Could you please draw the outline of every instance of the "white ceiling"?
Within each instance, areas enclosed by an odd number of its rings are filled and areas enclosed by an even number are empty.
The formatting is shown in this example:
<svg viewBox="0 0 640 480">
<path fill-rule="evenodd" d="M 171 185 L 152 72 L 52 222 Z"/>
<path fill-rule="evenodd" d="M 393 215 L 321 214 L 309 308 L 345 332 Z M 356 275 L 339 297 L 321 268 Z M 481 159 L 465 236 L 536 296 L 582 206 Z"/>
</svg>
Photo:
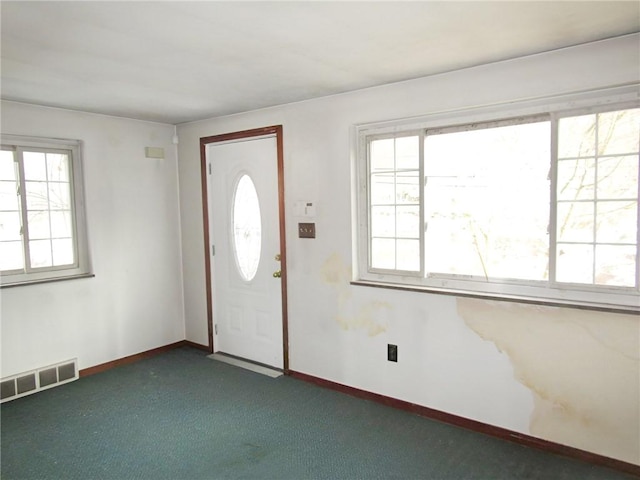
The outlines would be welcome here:
<svg viewBox="0 0 640 480">
<path fill-rule="evenodd" d="M 591 1 L 493 2 L 478 1 L 346 2 L 210 2 L 163 1 L 149 2 L 0 2 L 1 27 L 1 94 L 4 99 L 175 124 L 349 91 L 565 47 L 640 31 L 640 1 Z"/>
</svg>

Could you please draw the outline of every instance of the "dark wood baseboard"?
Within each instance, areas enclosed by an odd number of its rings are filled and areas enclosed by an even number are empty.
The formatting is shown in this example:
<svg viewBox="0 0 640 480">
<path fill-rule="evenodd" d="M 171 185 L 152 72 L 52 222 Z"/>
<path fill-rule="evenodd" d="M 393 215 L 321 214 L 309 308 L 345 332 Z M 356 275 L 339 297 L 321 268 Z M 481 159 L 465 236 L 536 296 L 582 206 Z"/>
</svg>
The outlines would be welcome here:
<svg viewBox="0 0 640 480">
<path fill-rule="evenodd" d="M 202 349 L 203 347 L 207 352 L 209 348 L 184 340 L 177 342 L 149 350 L 111 361 L 81 370 L 79 372 L 79 376 L 83 377 L 106 371 L 112 368 L 128 364 L 163 353 L 170 350 L 184 346 L 189 346 Z"/>
<path fill-rule="evenodd" d="M 184 340 L 183 343 L 184 346 L 188 346 L 205 352 L 208 353 L 213 353 L 210 347 L 209 346 L 200 344 L 186 340 Z"/>
<path fill-rule="evenodd" d="M 410 412 L 424 417 L 517 443 L 549 452 L 604 466 L 640 477 L 640 466 L 560 444 L 552 442 L 503 428 L 487 424 L 405 401 L 363 390 L 292 370 L 285 372 L 292 377 L 353 396 L 383 404 L 392 407 Z"/>
<path fill-rule="evenodd" d="M 575 448 L 541 439 L 517 432 L 462 417 L 390 397 L 359 389 L 303 373 L 287 369 L 285 374 L 295 378 L 356 397 L 372 401 L 442 422 L 549 452 L 608 467 L 640 477 L 640 466 L 607 457 Z M 106 371 L 115 367 L 128 364 L 169 351 L 176 348 L 187 346 L 210 353 L 210 347 L 185 340 L 177 342 L 80 370 L 78 376 L 83 377 Z"/>
</svg>

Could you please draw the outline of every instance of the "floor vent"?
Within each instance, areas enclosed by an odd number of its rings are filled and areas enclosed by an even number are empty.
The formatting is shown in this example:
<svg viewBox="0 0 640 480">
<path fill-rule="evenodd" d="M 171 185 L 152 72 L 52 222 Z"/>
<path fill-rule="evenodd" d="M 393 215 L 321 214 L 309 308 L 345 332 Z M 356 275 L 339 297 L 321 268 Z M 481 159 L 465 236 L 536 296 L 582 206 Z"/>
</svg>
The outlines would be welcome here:
<svg viewBox="0 0 640 480">
<path fill-rule="evenodd" d="M 73 381 L 79 378 L 77 366 L 77 359 L 73 359 L 61 363 L 22 373 L 9 377 L 5 378 L 0 381 L 0 403 L 12 400 Z"/>
</svg>

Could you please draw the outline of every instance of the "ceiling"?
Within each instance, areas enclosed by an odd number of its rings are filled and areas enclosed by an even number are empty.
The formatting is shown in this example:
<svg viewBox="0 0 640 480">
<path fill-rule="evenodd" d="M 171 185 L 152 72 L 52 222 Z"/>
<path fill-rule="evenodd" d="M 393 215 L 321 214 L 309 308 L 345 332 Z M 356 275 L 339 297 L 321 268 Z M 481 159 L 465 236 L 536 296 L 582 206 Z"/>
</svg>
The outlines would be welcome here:
<svg viewBox="0 0 640 480">
<path fill-rule="evenodd" d="M 175 124 L 355 90 L 556 49 L 640 31 L 640 2 L 634 1 L 506 1 L 319 2 L 167 1 L 143 2 L 41 2 L 1 1 L 1 95 L 3 99 Z"/>
</svg>

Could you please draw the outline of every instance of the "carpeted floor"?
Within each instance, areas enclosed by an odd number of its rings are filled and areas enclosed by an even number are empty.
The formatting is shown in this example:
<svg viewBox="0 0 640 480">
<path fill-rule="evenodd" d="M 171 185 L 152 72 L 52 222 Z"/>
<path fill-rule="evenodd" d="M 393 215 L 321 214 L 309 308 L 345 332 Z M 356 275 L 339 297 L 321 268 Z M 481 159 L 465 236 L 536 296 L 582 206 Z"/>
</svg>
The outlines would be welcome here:
<svg viewBox="0 0 640 480">
<path fill-rule="evenodd" d="M 69 384 L 3 404 L 1 408 L 1 479 L 240 479 L 540 479 L 632 479 L 630 475 L 540 451 L 422 418 L 411 414 L 328 390 L 288 377 L 271 378 L 206 358 L 204 353 L 194 349 L 180 348 L 152 358 L 85 378 Z"/>
</svg>

